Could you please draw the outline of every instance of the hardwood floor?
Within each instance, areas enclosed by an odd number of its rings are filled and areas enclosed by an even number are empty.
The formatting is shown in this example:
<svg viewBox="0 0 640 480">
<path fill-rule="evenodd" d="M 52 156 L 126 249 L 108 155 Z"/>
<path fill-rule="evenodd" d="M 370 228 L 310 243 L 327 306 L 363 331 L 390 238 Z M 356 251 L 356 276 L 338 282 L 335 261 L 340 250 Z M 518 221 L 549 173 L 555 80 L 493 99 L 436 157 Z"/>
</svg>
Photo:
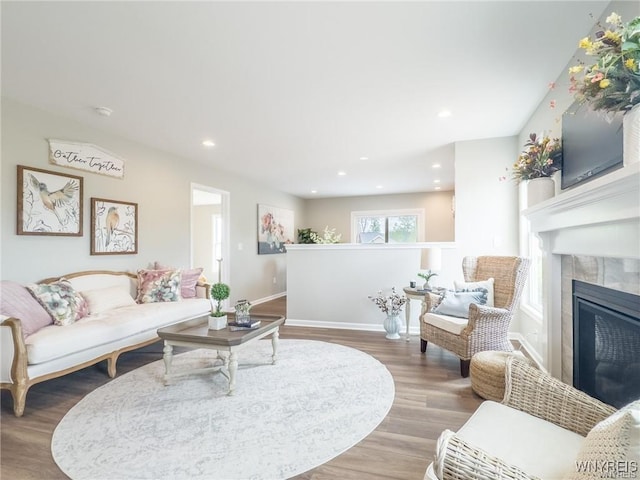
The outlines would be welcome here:
<svg viewBox="0 0 640 480">
<path fill-rule="evenodd" d="M 393 406 L 385 419 L 368 437 L 331 461 L 294 478 L 298 480 L 353 479 L 382 479 L 421 480 L 435 452 L 437 438 L 444 429 L 456 430 L 470 417 L 482 400 L 472 392 L 469 379 L 462 379 L 459 374 L 459 360 L 452 354 L 433 345 L 428 346 L 426 354 L 420 353 L 418 336 L 413 336 L 408 344 L 404 339 L 393 341 L 385 340 L 383 332 L 366 332 L 332 329 L 293 327 L 285 325 L 281 330 L 281 338 L 302 338 L 335 343 L 355 348 L 370 354 L 384 364 L 394 377 L 396 391 Z M 106 371 L 106 364 L 100 364 L 60 378 L 37 384 L 29 390 L 24 417 L 18 418 L 13 417 L 10 393 L 2 390 L 0 413 L 0 478 L 20 480 L 54 480 L 67 478 L 57 467 L 52 457 L 50 448 L 53 431 L 68 410 L 90 392 L 109 381 Z M 118 376 L 162 357 L 162 346 L 160 342 L 146 348 L 123 354 L 118 361 Z M 286 313 L 286 297 L 255 306 L 252 312 L 282 314 Z"/>
</svg>

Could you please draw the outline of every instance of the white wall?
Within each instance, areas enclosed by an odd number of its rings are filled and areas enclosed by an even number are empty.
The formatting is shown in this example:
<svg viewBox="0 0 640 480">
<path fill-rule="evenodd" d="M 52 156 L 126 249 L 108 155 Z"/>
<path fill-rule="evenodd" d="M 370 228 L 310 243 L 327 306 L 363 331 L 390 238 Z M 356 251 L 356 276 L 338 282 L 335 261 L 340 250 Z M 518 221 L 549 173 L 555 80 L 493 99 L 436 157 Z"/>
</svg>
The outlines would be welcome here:
<svg viewBox="0 0 640 480">
<path fill-rule="evenodd" d="M 240 298 L 259 299 L 286 291 L 286 255 L 257 255 L 257 203 L 263 203 L 294 210 L 296 226 L 304 223 L 304 203 L 301 199 L 272 190 L 209 166 L 191 161 L 67 119 L 3 98 L 2 102 L 1 217 L 1 279 L 30 282 L 77 271 L 102 269 L 134 271 L 156 261 L 181 267 L 190 266 L 191 182 L 230 191 L 231 228 L 230 235 L 231 257 L 226 265 L 230 270 L 231 302 Z M 17 165 L 24 165 L 84 177 L 84 237 L 30 236 L 16 236 Z M 90 256 L 89 251 L 90 197 L 97 197 L 139 203 L 139 246 L 137 255 Z M 48 164 L 48 137 L 95 144 L 123 158 L 126 162 L 124 179 L 118 179 Z M 277 283 L 271 281 L 275 275 Z"/>
<path fill-rule="evenodd" d="M 517 185 L 510 178 L 510 172 L 517 155 L 517 137 L 505 137 L 492 139 L 457 142 L 455 146 L 455 202 L 456 206 L 455 217 L 455 241 L 461 258 L 467 255 L 518 255 L 518 208 Z M 500 180 L 506 175 L 506 180 Z"/>
</svg>

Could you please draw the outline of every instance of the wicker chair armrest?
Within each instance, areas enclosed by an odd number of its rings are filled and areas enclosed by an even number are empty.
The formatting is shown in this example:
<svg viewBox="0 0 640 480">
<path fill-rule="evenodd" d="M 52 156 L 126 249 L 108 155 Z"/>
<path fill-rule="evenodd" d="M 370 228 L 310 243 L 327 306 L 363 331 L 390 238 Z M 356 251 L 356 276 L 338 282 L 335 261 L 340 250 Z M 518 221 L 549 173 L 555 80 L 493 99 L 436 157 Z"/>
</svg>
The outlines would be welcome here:
<svg viewBox="0 0 640 480">
<path fill-rule="evenodd" d="M 469 317 L 467 325 L 460 336 L 467 337 L 475 330 L 496 331 L 504 330 L 507 333 L 512 316 L 512 313 L 506 309 L 494 307 L 490 307 L 485 305 L 471 304 L 469 307 Z"/>
<path fill-rule="evenodd" d="M 438 305 L 443 300 L 443 296 L 437 294 L 431 293 L 425 293 L 424 300 L 422 306 L 422 310 L 421 315 L 429 312 Z"/>
<path fill-rule="evenodd" d="M 438 440 L 434 469 L 437 477 L 443 480 L 457 480 L 461 479 L 470 480 L 476 479 L 481 480 L 539 480 L 535 476 L 530 476 L 517 467 L 509 464 L 468 443 L 451 430 L 445 430 Z"/>
<path fill-rule="evenodd" d="M 505 396 L 502 403 L 550 422 L 584 436 L 598 423 L 613 414 L 616 409 L 537 369 L 521 359 L 513 357 L 507 360 L 505 372 Z"/>
</svg>

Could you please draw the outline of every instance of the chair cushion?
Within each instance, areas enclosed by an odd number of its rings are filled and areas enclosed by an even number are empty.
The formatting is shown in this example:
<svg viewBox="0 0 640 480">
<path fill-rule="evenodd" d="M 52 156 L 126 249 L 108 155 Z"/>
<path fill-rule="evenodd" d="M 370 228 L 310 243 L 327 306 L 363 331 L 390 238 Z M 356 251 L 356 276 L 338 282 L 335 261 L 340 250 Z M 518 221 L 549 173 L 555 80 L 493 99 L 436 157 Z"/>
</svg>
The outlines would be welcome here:
<svg viewBox="0 0 640 480">
<path fill-rule="evenodd" d="M 456 291 L 474 291 L 479 288 L 487 289 L 487 298 L 486 305 L 494 308 L 494 278 L 489 278 L 488 280 L 473 282 L 468 282 L 454 281 L 454 287 Z"/>
<path fill-rule="evenodd" d="M 559 479 L 575 470 L 575 459 L 585 440 L 582 436 L 551 423 L 513 408 L 491 401 L 485 401 L 457 433 L 462 438 L 469 443 L 506 462 L 519 468 L 530 475 L 545 479 Z"/>
<path fill-rule="evenodd" d="M 446 331 L 455 335 L 459 335 L 468 323 L 467 319 L 432 313 L 426 313 L 423 317 L 424 322 Z"/>
<path fill-rule="evenodd" d="M 630 478 L 629 473 L 636 473 L 640 465 L 640 400 L 636 400 L 616 412 L 606 419 L 597 424 L 588 434 L 577 456 L 575 464 L 583 466 L 599 466 L 595 468 L 577 468 L 564 478 L 570 480 L 581 480 L 607 478 Z"/>
<path fill-rule="evenodd" d="M 487 301 L 487 290 L 483 288 L 476 291 L 455 292 L 447 291 L 441 302 L 433 309 L 433 313 L 464 318 L 468 318 L 469 307 L 472 303 L 484 305 Z"/>
</svg>

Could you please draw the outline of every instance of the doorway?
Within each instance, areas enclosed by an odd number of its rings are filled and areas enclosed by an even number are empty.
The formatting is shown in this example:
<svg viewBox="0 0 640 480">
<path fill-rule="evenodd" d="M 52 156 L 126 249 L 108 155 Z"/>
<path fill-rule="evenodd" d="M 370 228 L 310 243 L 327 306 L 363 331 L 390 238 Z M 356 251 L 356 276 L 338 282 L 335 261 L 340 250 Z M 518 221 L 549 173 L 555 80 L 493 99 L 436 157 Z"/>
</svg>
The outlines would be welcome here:
<svg viewBox="0 0 640 480">
<path fill-rule="evenodd" d="M 229 192 L 203 185 L 191 184 L 191 265 L 204 267 L 203 273 L 211 284 L 220 281 L 228 284 L 230 279 L 229 218 L 229 202 L 230 196 Z"/>
</svg>

